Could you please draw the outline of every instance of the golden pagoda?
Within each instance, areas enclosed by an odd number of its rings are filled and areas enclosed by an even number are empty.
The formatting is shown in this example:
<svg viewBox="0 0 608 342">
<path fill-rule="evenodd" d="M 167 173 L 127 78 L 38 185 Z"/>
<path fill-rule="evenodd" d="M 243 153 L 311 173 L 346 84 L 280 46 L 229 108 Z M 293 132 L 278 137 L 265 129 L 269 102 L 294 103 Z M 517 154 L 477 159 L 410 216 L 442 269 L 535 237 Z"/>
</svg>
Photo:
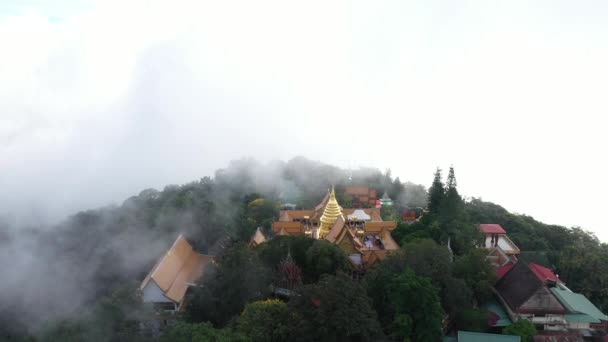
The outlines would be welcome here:
<svg viewBox="0 0 608 342">
<path fill-rule="evenodd" d="M 340 216 L 344 220 L 342 209 L 339 205 L 336 199 L 333 185 L 331 191 L 329 195 L 329 199 L 321 217 L 320 220 L 319 238 L 324 238 L 330 230 Z"/>
<path fill-rule="evenodd" d="M 336 198 L 334 187 L 325 194 L 321 202 L 313 209 L 288 209 L 279 211 L 279 219 L 272 224 L 272 231 L 277 235 L 303 236 L 315 239 L 322 239 L 336 245 L 347 254 L 356 269 L 368 268 L 383 260 L 391 253 L 399 249 L 399 245 L 392 239 L 391 233 L 398 224 L 394 221 L 384 221 L 381 216 L 381 208 L 341 208 Z M 366 194 L 370 192 L 366 190 Z"/>
</svg>

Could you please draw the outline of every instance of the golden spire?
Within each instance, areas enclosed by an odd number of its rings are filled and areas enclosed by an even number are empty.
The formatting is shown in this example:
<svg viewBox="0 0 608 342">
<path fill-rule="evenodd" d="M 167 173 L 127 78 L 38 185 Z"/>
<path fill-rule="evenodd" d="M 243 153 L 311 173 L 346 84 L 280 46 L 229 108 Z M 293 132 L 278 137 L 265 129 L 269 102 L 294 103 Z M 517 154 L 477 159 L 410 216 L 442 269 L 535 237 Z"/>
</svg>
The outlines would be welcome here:
<svg viewBox="0 0 608 342">
<path fill-rule="evenodd" d="M 320 219 L 321 224 L 320 228 L 319 237 L 320 239 L 324 238 L 339 217 L 343 217 L 342 210 L 337 201 L 335 195 L 334 187 L 332 186 L 329 199 L 322 215 Z"/>
</svg>

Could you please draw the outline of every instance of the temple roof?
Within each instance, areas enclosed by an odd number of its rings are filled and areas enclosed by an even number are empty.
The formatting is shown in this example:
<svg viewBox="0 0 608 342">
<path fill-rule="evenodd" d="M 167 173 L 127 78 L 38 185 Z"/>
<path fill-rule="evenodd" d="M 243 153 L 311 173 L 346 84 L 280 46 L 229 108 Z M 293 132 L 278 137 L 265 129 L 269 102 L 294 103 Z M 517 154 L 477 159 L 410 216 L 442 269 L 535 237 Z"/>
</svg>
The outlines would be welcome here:
<svg viewBox="0 0 608 342">
<path fill-rule="evenodd" d="M 333 243 L 335 243 L 343 230 L 348 230 L 345 226 L 345 221 L 343 217 L 339 217 L 329 231 L 324 238 L 329 241 Z"/>
<path fill-rule="evenodd" d="M 367 214 L 364 210 L 360 209 L 355 209 L 352 214 L 347 215 L 347 216 L 349 220 L 358 220 L 367 221 L 371 220 L 371 216 Z"/>
<path fill-rule="evenodd" d="M 345 188 L 345 192 L 352 195 L 369 195 L 372 191 L 375 197 L 375 190 L 368 188 L 370 187 L 362 186 L 350 186 Z"/>
<path fill-rule="evenodd" d="M 382 242 L 386 250 L 397 250 L 401 247 L 395 242 L 390 233 L 387 229 L 382 229 L 379 235 Z"/>
<path fill-rule="evenodd" d="M 479 227 L 482 232 L 486 234 L 506 234 L 506 231 L 498 224 L 480 224 Z"/>
<path fill-rule="evenodd" d="M 196 281 L 203 273 L 206 266 L 213 259 L 209 256 L 200 254 L 195 252 L 185 238 L 180 234 L 172 246 L 153 268 L 140 285 L 140 290 L 143 290 L 150 281 L 154 281 L 158 286 L 167 298 L 177 303 L 182 303 L 189 283 Z"/>
<path fill-rule="evenodd" d="M 314 217 L 315 211 L 313 210 L 281 210 L 279 214 L 279 221 L 291 221 L 295 218 L 303 218 L 307 216 L 310 218 Z"/>
<path fill-rule="evenodd" d="M 252 237 L 251 237 L 249 245 L 253 247 L 254 246 L 258 245 L 266 241 L 266 238 L 262 232 L 260 227 L 258 227 Z"/>
</svg>

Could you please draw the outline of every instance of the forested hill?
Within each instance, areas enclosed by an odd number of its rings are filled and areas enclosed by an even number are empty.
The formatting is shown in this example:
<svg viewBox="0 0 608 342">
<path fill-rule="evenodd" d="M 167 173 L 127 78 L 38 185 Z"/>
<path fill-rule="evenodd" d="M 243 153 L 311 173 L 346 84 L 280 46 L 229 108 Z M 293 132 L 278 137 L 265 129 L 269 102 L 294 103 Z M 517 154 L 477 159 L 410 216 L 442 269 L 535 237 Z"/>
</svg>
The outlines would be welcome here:
<svg viewBox="0 0 608 342">
<path fill-rule="evenodd" d="M 315 207 L 331 185 L 335 185 L 339 202 L 348 202 L 342 195 L 344 187 L 350 185 L 368 186 L 381 195 L 385 192 L 396 202 L 393 209 L 382 214 L 399 222 L 393 235 L 397 241 L 412 248 L 444 249 L 448 237 L 457 257 L 470 255 L 475 246 L 476 223 L 499 223 L 506 229 L 509 236 L 523 250 L 522 257 L 541 262 L 554 269 L 570 288 L 586 295 L 602 309 L 608 309 L 608 293 L 604 290 L 608 280 L 608 246 L 599 242 L 596 237 L 582 230 L 543 224 L 528 216 L 511 214 L 498 205 L 475 199 L 464 202 L 456 190 L 454 173 L 451 169 L 445 184 L 439 171 L 428 190 L 423 186 L 402 181 L 387 171 L 372 169 L 346 170 L 299 157 L 286 162 L 263 164 L 247 159 L 231 162 L 227 168 L 219 170 L 214 175 L 183 185 L 170 185 L 161 190 L 148 189 L 116 206 L 80 212 L 53 227 L 15 227 L 8 220 L 0 221 L 0 265 L 4 271 L 0 284 L 0 340 L 57 340 L 79 336 L 101 341 L 136 340 L 140 312 L 134 290 L 158 257 L 170 246 L 179 232 L 183 232 L 200 252 L 215 253 L 248 240 L 257 227 L 263 227 L 268 234 L 281 203 L 292 203 L 302 208 Z M 245 297 L 224 311 L 225 317 L 209 317 L 204 313 L 191 312 L 190 317 L 201 317 L 221 328 L 253 298 Z M 428 207 L 429 212 L 413 225 L 401 221 L 400 209 L 409 208 L 421 210 Z M 320 277 L 325 271 L 302 266 L 303 272 L 314 286 L 329 286 Z M 465 271 L 454 270 L 455 280 L 467 282 L 471 292 L 482 297 L 487 289 L 474 288 Z M 452 314 L 451 297 L 440 292 L 442 311 Z M 389 334 L 383 321 L 387 313 L 378 312 L 382 332 Z M 345 281 L 338 278 L 330 281 Z"/>
</svg>

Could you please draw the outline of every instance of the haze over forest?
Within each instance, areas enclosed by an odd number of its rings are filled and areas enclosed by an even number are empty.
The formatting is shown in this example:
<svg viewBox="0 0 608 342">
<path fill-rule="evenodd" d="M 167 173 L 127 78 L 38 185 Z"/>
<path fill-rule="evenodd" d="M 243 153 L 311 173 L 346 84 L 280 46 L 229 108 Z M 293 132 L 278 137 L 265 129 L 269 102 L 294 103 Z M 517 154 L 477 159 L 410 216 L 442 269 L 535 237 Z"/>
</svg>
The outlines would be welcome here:
<svg viewBox="0 0 608 342">
<path fill-rule="evenodd" d="M 0 5 L 0 215 L 18 223 L 56 222 L 77 211 L 118 202 L 147 188 L 184 183 L 209 175 L 232 160 L 250 156 L 263 162 L 286 160 L 298 155 L 345 168 L 368 166 L 392 170 L 393 175 L 426 186 L 436 166 L 453 164 L 458 169 L 460 193 L 499 203 L 511 211 L 529 214 L 542 221 L 592 230 L 605 242 L 608 238 L 603 215 L 608 184 L 600 178 L 606 166 L 603 118 L 607 111 L 608 45 L 605 1 L 512 3 L 434 1 L 419 3 L 397 1 L 378 3 L 342 1 L 289 4 L 279 1 L 246 2 L 134 1 L 53 1 L 52 6 L 41 2 L 7 0 Z"/>
</svg>

